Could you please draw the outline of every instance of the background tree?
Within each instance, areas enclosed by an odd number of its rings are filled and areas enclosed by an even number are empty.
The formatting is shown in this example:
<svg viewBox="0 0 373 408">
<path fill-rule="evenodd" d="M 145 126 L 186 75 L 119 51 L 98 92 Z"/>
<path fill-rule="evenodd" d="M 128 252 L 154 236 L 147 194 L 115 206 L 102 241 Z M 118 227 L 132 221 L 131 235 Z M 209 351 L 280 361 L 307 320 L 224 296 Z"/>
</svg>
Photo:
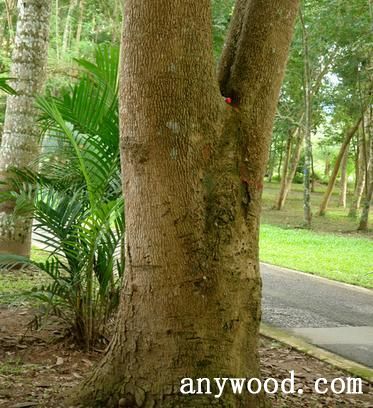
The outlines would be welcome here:
<svg viewBox="0 0 373 408">
<path fill-rule="evenodd" d="M 18 3 L 18 16 L 15 45 L 13 53 L 11 75 L 14 79 L 11 84 L 15 91 L 15 95 L 8 96 L 4 127 L 0 150 L 0 182 L 7 184 L 8 171 L 10 167 L 27 168 L 38 154 L 38 129 L 36 125 L 36 118 L 35 97 L 41 90 L 45 76 L 48 48 L 50 8 L 50 2 L 46 0 L 26 0 Z M 28 256 L 31 248 L 31 228 L 32 222 L 28 216 L 14 214 L 13 205 L 5 203 L 0 206 L 0 252 L 11 252 L 16 254 Z"/>
</svg>

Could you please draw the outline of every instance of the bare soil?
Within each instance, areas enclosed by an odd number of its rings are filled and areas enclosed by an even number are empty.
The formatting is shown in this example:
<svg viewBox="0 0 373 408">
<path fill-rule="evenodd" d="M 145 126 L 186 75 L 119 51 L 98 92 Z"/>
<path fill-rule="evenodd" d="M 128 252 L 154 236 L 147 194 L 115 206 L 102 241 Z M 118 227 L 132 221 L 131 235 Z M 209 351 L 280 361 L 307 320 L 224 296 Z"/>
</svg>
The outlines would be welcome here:
<svg viewBox="0 0 373 408">
<path fill-rule="evenodd" d="M 25 307 L 10 308 L 2 304 L 0 311 L 0 408 L 24 408 L 29 407 L 52 408 L 64 407 L 64 396 L 88 374 L 97 360 L 102 356 L 102 351 L 98 350 L 91 353 L 85 353 L 80 350 L 70 341 L 63 339 L 63 327 L 53 320 L 40 331 L 29 331 L 26 327 L 33 315 L 32 311 Z M 363 387 L 363 395 L 351 396 L 343 394 L 339 395 L 328 394 L 324 395 L 317 395 L 313 390 L 314 379 L 324 377 L 329 380 L 338 377 L 345 377 L 349 375 L 322 362 L 269 339 L 261 338 L 260 352 L 262 363 L 262 372 L 264 379 L 269 377 L 280 379 L 288 377 L 290 370 L 295 370 L 296 376 L 296 388 L 302 386 L 305 394 L 301 395 L 285 396 L 281 394 L 271 397 L 274 408 L 311 407 L 357 407 L 361 408 L 373 407 L 373 386 L 365 381 Z"/>
</svg>

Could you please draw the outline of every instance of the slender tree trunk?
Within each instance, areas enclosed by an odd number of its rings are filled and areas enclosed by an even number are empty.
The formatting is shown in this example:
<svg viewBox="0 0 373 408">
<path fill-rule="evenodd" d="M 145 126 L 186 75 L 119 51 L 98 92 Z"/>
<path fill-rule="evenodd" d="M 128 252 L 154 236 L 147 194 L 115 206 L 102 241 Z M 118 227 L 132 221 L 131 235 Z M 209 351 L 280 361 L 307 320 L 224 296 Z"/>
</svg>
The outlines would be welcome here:
<svg viewBox="0 0 373 408">
<path fill-rule="evenodd" d="M 312 149 L 311 150 L 311 192 L 314 193 L 315 191 L 316 180 L 316 176 L 314 166 L 314 160 L 313 149 Z M 312 148 L 312 145 L 311 147 Z"/>
<path fill-rule="evenodd" d="M 339 206 L 343 208 L 346 208 L 347 193 L 348 181 L 347 169 L 349 153 L 349 145 L 348 145 L 342 159 L 341 166 L 341 172 L 340 191 L 339 202 Z"/>
<path fill-rule="evenodd" d="M 340 150 L 337 157 L 327 188 L 320 206 L 318 216 L 324 216 L 326 212 L 330 199 L 332 193 L 336 182 L 337 177 L 343 157 L 348 146 L 352 138 L 358 129 L 362 120 L 362 116 L 361 115 L 353 127 L 347 131 Z"/>
<path fill-rule="evenodd" d="M 357 213 L 360 207 L 362 197 L 364 190 L 366 176 L 367 172 L 365 156 L 366 147 L 366 143 L 365 139 L 364 132 L 362 132 L 359 138 L 359 142 L 357 166 L 358 166 L 356 186 L 354 193 L 354 195 L 349 212 L 349 217 L 355 218 L 357 217 Z"/>
<path fill-rule="evenodd" d="M 304 134 L 299 127 L 297 130 L 297 135 L 295 145 L 292 154 L 290 162 L 289 169 L 287 173 L 287 177 L 281 179 L 280 190 L 276 206 L 276 210 L 282 210 L 286 202 L 287 197 L 291 190 L 291 186 L 294 179 L 295 175 L 299 162 L 301 154 L 303 144 Z"/>
<path fill-rule="evenodd" d="M 330 170 L 331 166 L 330 162 L 330 158 L 329 154 L 328 154 L 325 160 L 325 167 L 324 174 L 328 179 L 330 175 Z"/>
<path fill-rule="evenodd" d="M 85 5 L 85 0 L 80 0 L 79 5 L 79 17 L 77 26 L 76 39 L 76 43 L 78 49 L 79 47 L 82 33 L 84 17 Z"/>
<path fill-rule="evenodd" d="M 59 0 L 55 0 L 55 11 L 54 9 L 55 15 L 55 38 L 56 54 L 56 58 L 58 62 L 60 58 L 60 42 L 59 15 Z"/>
<path fill-rule="evenodd" d="M 292 145 L 293 133 L 291 130 L 288 135 L 288 137 L 286 141 L 284 156 L 282 170 L 280 179 L 281 181 L 281 185 L 282 187 L 283 183 L 287 178 L 289 165 L 291 154 Z"/>
<path fill-rule="evenodd" d="M 296 139 L 296 143 L 292 157 L 291 161 L 290 159 L 291 168 L 288 172 L 288 176 L 285 180 L 281 179 L 280 189 L 275 208 L 280 211 L 285 205 L 288 195 L 291 190 L 291 185 L 295 176 L 298 165 L 300 158 L 303 145 L 304 136 L 304 132 L 299 129 L 304 122 L 305 113 L 304 109 L 299 115 L 299 124 L 298 129 L 293 130 L 295 135 L 297 133 L 303 137 L 300 139 Z M 335 58 L 336 52 L 332 52 L 327 59 L 323 67 L 320 71 L 317 76 L 313 81 L 311 92 L 311 99 L 319 92 L 323 79 L 328 72 Z M 280 174 L 280 169 L 277 173 Z M 279 168 L 281 169 L 281 165 Z"/>
<path fill-rule="evenodd" d="M 10 44 L 13 40 L 14 35 L 13 18 L 13 14 L 15 7 L 15 2 L 11 0 L 5 0 L 5 4 L 7 20 L 8 30 L 8 41 Z"/>
<path fill-rule="evenodd" d="M 222 59 L 219 77 L 222 94 L 232 97 L 233 105 L 226 104 L 219 91 L 212 49 L 210 1 L 188 2 L 180 0 L 126 0 L 123 39 L 121 97 L 121 133 L 124 194 L 126 198 L 126 272 L 116 332 L 106 356 L 73 399 L 84 406 L 116 407 L 120 406 L 147 407 L 209 407 L 216 403 L 212 395 L 183 395 L 180 391 L 180 380 L 185 377 L 250 377 L 259 375 L 257 344 L 260 315 L 260 279 L 258 257 L 259 217 L 263 182 L 277 102 L 297 8 L 297 1 L 275 0 L 270 3 L 264 0 L 238 1 L 228 41 Z M 218 403 L 220 407 L 265 407 L 264 395 L 235 395 L 226 391 Z"/>
<path fill-rule="evenodd" d="M 360 170 L 360 165 L 359 161 L 360 153 L 360 140 L 359 131 L 358 133 L 356 146 L 354 146 L 354 168 L 355 172 L 354 185 L 354 192 L 355 192 L 357 187 L 360 176 L 359 172 Z"/>
<path fill-rule="evenodd" d="M 301 20 L 303 36 L 302 35 L 303 43 L 304 71 L 304 104 L 305 110 L 304 133 L 305 143 L 304 182 L 304 226 L 310 229 L 312 220 L 311 201 L 311 184 L 312 150 L 311 132 L 312 126 L 312 98 L 311 83 L 309 59 L 308 44 L 308 36 L 302 12 L 300 12 L 300 20 Z"/>
<path fill-rule="evenodd" d="M 283 156 L 284 145 L 284 141 L 282 140 L 281 142 L 280 151 L 278 155 L 279 155 L 278 165 L 277 168 L 277 173 L 280 180 L 281 178 L 281 172 Z"/>
<path fill-rule="evenodd" d="M 8 96 L 3 134 L 0 151 L 0 181 L 6 184 L 8 177 L 8 171 L 10 167 L 22 168 L 31 165 L 38 153 L 38 130 L 36 124 L 36 110 L 34 104 L 34 98 L 41 91 L 45 76 L 45 71 L 47 60 L 49 30 L 50 0 L 26 0 L 19 3 L 19 13 L 17 25 L 15 47 L 13 52 L 11 74 L 15 79 L 11 85 L 18 94 L 14 96 Z M 31 223 L 29 217 L 13 215 L 13 205 L 8 202 L 0 206 L 0 253 L 11 252 L 16 254 L 28 256 L 30 251 Z"/>
<path fill-rule="evenodd" d="M 372 202 L 373 194 L 373 142 L 372 119 L 372 110 L 369 110 L 368 121 L 366 128 L 367 132 L 366 132 L 369 136 L 369 161 L 366 167 L 367 168 L 366 183 L 365 181 L 366 190 L 366 194 L 359 224 L 358 231 L 368 231 L 369 217 L 370 207 Z"/>
<path fill-rule="evenodd" d="M 66 18 L 64 30 L 63 34 L 62 49 L 62 55 L 65 55 L 68 49 L 71 32 L 72 19 L 74 10 L 77 4 L 77 0 L 70 0 L 68 11 Z"/>
</svg>

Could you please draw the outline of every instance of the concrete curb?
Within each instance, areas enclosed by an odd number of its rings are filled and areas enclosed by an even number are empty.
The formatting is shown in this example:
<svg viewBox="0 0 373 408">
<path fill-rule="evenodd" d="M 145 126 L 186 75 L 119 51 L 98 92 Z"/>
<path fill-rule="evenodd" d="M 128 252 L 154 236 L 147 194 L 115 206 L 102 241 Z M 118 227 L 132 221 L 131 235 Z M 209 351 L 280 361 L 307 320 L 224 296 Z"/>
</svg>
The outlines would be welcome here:
<svg viewBox="0 0 373 408">
<path fill-rule="evenodd" d="M 373 383 L 373 369 L 352 361 L 316 346 L 308 343 L 303 339 L 287 332 L 281 329 L 272 327 L 266 324 L 262 323 L 260 329 L 261 335 L 278 341 L 292 347 L 297 350 L 327 363 L 337 368 L 352 374 L 353 376 L 361 378 Z"/>
</svg>

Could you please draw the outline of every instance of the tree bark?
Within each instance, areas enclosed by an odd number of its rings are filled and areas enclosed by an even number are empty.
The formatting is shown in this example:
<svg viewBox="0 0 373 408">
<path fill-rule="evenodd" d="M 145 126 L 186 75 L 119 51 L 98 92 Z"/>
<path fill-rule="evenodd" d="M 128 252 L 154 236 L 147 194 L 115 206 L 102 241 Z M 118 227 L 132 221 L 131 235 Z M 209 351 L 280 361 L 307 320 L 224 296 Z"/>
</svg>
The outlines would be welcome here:
<svg viewBox="0 0 373 408">
<path fill-rule="evenodd" d="M 56 54 L 56 58 L 58 62 L 60 58 L 60 39 L 59 16 L 59 0 L 55 0 L 55 11 L 54 9 L 55 17 L 55 28 L 54 26 L 55 32 L 55 38 Z"/>
<path fill-rule="evenodd" d="M 324 216 L 326 212 L 336 181 L 337 177 L 343 157 L 348 146 L 352 138 L 358 129 L 362 121 L 362 117 L 361 115 L 352 128 L 347 131 L 340 150 L 336 159 L 332 174 L 329 181 L 327 188 L 320 206 L 318 216 Z"/>
<path fill-rule="evenodd" d="M 145 0 L 127 0 L 125 6 L 121 82 L 121 131 L 123 186 L 126 199 L 126 272 L 116 332 L 107 354 L 72 400 L 85 406 L 115 407 L 120 406 L 145 407 L 209 407 L 213 404 L 223 407 L 264 407 L 264 395 L 234 395 L 227 391 L 217 403 L 208 395 L 181 395 L 180 380 L 185 377 L 244 377 L 260 376 L 257 345 L 260 316 L 260 280 L 258 256 L 259 217 L 263 184 L 274 117 L 297 9 L 297 1 L 276 0 L 269 3 L 263 0 L 238 1 L 237 6 L 244 17 L 238 28 L 236 11 L 225 53 L 231 56 L 229 65 L 223 55 L 219 77 L 222 94 L 232 98 L 233 105 L 226 104 L 219 91 L 212 48 L 210 0 L 202 0 L 198 3 L 175 0 L 152 2 Z"/>
<path fill-rule="evenodd" d="M 330 159 L 330 154 L 328 153 L 326 158 L 325 159 L 325 163 L 324 174 L 326 177 L 328 179 L 330 175 L 330 170 L 331 166 Z"/>
<path fill-rule="evenodd" d="M 312 122 L 312 93 L 311 86 L 310 65 L 308 47 L 308 35 L 302 12 L 300 12 L 300 17 L 302 28 L 302 32 L 304 68 L 304 76 L 303 80 L 304 86 L 304 112 L 305 110 L 304 121 L 305 154 L 304 169 L 304 215 L 303 220 L 305 228 L 310 228 L 312 219 L 311 202 L 311 182 L 312 160 L 312 142 L 311 138 Z"/>
<path fill-rule="evenodd" d="M 369 136 L 369 161 L 366 167 L 366 178 L 365 182 L 366 188 L 366 194 L 358 228 L 359 231 L 367 231 L 368 229 L 370 208 L 373 196 L 373 142 L 372 119 L 372 110 L 370 109 L 368 117 L 368 122 L 366 128 L 367 132 L 366 132 Z"/>
<path fill-rule="evenodd" d="M 78 49 L 79 47 L 82 33 L 84 17 L 85 5 L 85 0 L 80 0 L 79 5 L 79 17 L 77 26 L 76 39 L 76 45 Z"/>
<path fill-rule="evenodd" d="M 339 206 L 343 208 L 346 208 L 347 193 L 348 181 L 347 168 L 349 153 L 349 144 L 346 148 L 346 150 L 342 159 L 341 166 L 341 174 L 340 187 Z"/>
<path fill-rule="evenodd" d="M 364 132 L 361 132 L 359 139 L 357 164 L 358 168 L 357 173 L 357 177 L 353 200 L 352 200 L 348 216 L 353 218 L 357 218 L 357 213 L 360 207 L 361 201 L 363 195 L 367 170 L 365 153 L 367 149 L 366 145 L 365 136 Z"/>
<path fill-rule="evenodd" d="M 276 210 L 282 210 L 286 202 L 287 197 L 291 190 L 291 186 L 294 179 L 295 175 L 299 162 L 301 154 L 303 143 L 304 138 L 304 134 L 299 127 L 297 130 L 297 135 L 295 144 L 290 161 L 290 165 L 286 177 L 281 179 L 280 190 L 276 206 Z"/>
<path fill-rule="evenodd" d="M 65 55 L 68 49 L 71 32 L 72 19 L 74 10 L 77 4 L 77 0 L 70 0 L 70 2 L 67 15 L 66 17 L 64 30 L 63 34 L 62 49 L 62 55 Z"/>
<path fill-rule="evenodd" d="M 288 173 L 288 169 L 291 155 L 292 141 L 293 137 L 293 133 L 294 132 L 290 131 L 287 138 L 285 148 L 285 152 L 282 169 L 281 176 L 281 186 L 283 183 L 283 181 L 287 179 Z"/>
<path fill-rule="evenodd" d="M 36 110 L 34 105 L 35 97 L 41 90 L 44 81 L 47 59 L 49 32 L 50 0 L 25 0 L 18 3 L 19 11 L 16 33 L 16 39 L 12 59 L 11 77 L 16 78 L 11 84 L 17 93 L 16 95 L 8 96 L 3 134 L 0 151 L 0 181 L 6 184 L 9 176 L 8 169 L 12 167 L 23 168 L 31 165 L 38 153 L 38 129 L 36 123 Z M 20 255 L 28 256 L 30 251 L 31 223 L 29 217 L 17 216 L 13 213 L 14 206 L 10 203 L 4 203 L 0 208 L 0 253 L 9 252 Z"/>
</svg>

